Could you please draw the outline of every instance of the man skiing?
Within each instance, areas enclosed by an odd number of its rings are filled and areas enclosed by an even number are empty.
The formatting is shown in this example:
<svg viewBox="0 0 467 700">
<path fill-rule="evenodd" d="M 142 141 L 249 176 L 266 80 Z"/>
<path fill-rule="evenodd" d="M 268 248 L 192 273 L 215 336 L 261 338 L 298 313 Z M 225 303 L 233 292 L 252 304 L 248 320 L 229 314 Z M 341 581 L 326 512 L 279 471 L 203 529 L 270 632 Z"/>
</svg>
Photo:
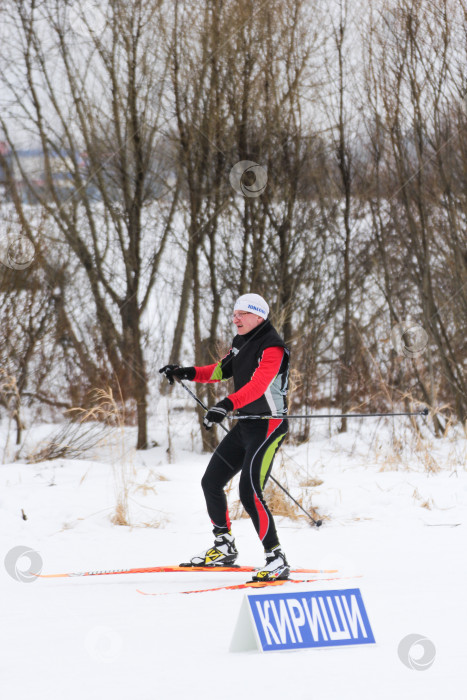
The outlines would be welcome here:
<svg viewBox="0 0 467 700">
<path fill-rule="evenodd" d="M 265 551 L 266 561 L 264 567 L 255 573 L 252 580 L 265 581 L 289 578 L 290 567 L 280 545 L 272 515 L 263 497 L 263 491 L 271 470 L 274 457 L 288 431 L 286 395 L 288 383 L 289 352 L 284 342 L 268 319 L 269 306 L 259 294 L 248 293 L 239 297 L 234 306 L 233 321 L 237 329 L 230 351 L 223 359 L 214 364 L 200 367 L 181 367 L 177 365 L 167 365 L 159 370 L 173 384 L 175 379 L 185 379 L 204 383 L 221 381 L 233 378 L 235 391 L 206 411 L 203 422 L 205 428 L 209 430 L 214 423 L 221 423 L 229 411 L 235 411 L 240 415 L 272 415 L 276 418 L 238 420 L 232 430 L 226 435 L 213 454 L 201 482 L 209 515 L 213 524 L 214 546 L 189 560 L 192 566 L 232 565 L 238 557 L 230 521 L 224 487 L 241 470 L 239 489 L 241 502 L 251 518 Z"/>
</svg>

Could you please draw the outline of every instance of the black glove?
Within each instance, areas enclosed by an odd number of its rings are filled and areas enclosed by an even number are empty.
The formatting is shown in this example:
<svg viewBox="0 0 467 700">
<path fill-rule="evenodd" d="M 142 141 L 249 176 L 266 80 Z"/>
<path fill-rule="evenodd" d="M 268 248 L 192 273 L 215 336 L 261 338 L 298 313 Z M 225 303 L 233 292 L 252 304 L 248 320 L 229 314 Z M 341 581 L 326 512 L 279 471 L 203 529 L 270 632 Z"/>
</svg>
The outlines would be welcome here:
<svg viewBox="0 0 467 700">
<path fill-rule="evenodd" d="M 174 383 L 174 378 L 178 379 L 182 379 L 193 380 L 196 375 L 196 369 L 193 367 L 181 367 L 175 364 L 169 364 L 160 369 L 159 368 L 159 373 L 163 373 L 166 377 L 171 385 L 175 384 Z"/>
<path fill-rule="evenodd" d="M 210 430 L 214 422 L 219 425 L 226 416 L 227 412 L 233 410 L 233 404 L 231 400 L 226 397 L 215 405 L 215 406 L 209 409 L 206 413 L 203 420 L 203 424 L 206 429 Z"/>
</svg>

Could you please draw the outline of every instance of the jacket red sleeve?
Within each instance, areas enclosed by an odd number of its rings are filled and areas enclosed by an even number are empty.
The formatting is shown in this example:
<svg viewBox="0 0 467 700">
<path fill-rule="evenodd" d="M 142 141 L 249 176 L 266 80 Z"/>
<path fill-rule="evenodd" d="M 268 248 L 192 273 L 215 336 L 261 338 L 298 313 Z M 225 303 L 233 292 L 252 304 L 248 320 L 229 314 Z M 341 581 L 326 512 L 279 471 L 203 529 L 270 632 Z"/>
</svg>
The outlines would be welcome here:
<svg viewBox="0 0 467 700">
<path fill-rule="evenodd" d="M 217 374 L 216 369 L 218 371 L 219 363 L 214 363 L 214 364 L 203 366 L 195 366 L 196 374 L 194 380 L 195 382 L 204 383 L 214 383 L 222 380 L 222 377 Z"/>
<path fill-rule="evenodd" d="M 262 396 L 278 374 L 284 354 L 284 349 L 281 347 L 269 347 L 264 350 L 258 366 L 253 375 L 250 381 L 237 391 L 227 396 L 233 404 L 234 410 L 241 408 L 254 401 Z"/>
<path fill-rule="evenodd" d="M 232 363 L 234 356 L 232 349 L 230 349 L 226 356 L 222 358 L 219 362 L 210 365 L 202 366 L 195 366 L 196 373 L 194 379 L 194 381 L 201 383 L 213 383 L 231 378 L 233 373 L 232 368 Z"/>
</svg>

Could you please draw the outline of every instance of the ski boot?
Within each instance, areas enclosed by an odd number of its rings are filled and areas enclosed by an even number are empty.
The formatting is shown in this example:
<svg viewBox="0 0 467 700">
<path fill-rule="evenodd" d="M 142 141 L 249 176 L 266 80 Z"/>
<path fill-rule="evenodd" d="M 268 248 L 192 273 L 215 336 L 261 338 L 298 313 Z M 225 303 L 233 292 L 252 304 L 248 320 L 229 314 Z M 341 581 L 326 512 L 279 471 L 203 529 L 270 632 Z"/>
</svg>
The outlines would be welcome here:
<svg viewBox="0 0 467 700">
<path fill-rule="evenodd" d="M 285 555 L 281 549 L 280 545 L 278 545 L 270 551 L 265 551 L 266 558 L 266 562 L 264 567 L 257 571 L 255 573 L 252 578 L 253 581 L 266 581 L 284 580 L 288 579 L 290 572 L 290 568 Z"/>
<path fill-rule="evenodd" d="M 182 566 L 188 565 L 189 566 L 232 566 L 238 557 L 238 552 L 235 545 L 235 540 L 230 531 L 226 533 L 220 533 L 215 536 L 214 546 L 192 558 L 188 564 L 182 564 Z"/>
</svg>

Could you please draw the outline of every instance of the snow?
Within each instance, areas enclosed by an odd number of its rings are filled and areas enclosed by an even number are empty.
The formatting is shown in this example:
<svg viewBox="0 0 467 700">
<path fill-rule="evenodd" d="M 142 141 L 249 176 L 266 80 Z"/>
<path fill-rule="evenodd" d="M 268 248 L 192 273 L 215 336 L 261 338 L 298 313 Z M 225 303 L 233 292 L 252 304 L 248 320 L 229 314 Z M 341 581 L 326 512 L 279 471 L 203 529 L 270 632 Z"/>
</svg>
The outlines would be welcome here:
<svg viewBox="0 0 467 700">
<path fill-rule="evenodd" d="M 265 696 L 362 700 L 379 698 L 464 700 L 466 684 L 466 607 L 465 603 L 467 498 L 466 439 L 459 431 L 438 442 L 426 436 L 417 451 L 401 427 L 404 449 L 396 459 L 393 426 L 367 421 L 366 427 L 352 425 L 347 435 L 330 435 L 325 421 L 317 421 L 310 442 L 297 447 L 286 443 L 273 475 L 326 519 L 320 530 L 312 527 L 303 519 L 276 518 L 281 541 L 292 566 L 339 570 L 340 579 L 292 586 L 294 591 L 360 587 L 376 641 L 375 645 L 269 653 L 228 651 L 245 591 L 228 591 L 180 596 L 179 591 L 243 582 L 248 575 L 237 573 L 138 574 L 17 581 L 0 567 L 1 611 L 0 697 L 36 700 L 98 698 L 153 700 L 157 698 L 251 699 Z M 82 460 L 59 460 L 34 464 L 14 462 L 0 466 L 0 540 L 2 557 L 21 544 L 39 552 L 45 573 L 114 569 L 179 563 L 211 544 L 212 538 L 199 482 L 210 455 L 198 453 L 198 429 L 193 413 L 168 412 L 160 405 L 149 433 L 160 445 L 139 454 L 133 450 L 134 430 L 130 429 Z M 403 665 L 396 652 L 401 639 L 414 632 L 426 636 L 436 647 L 436 659 L 427 671 L 414 671 Z M 233 523 L 241 564 L 261 565 L 264 557 L 249 519 L 238 519 Z M 130 526 L 119 526 L 110 522 L 123 484 L 127 484 Z M 31 445 L 47 432 L 43 425 L 27 434 Z M 424 469 L 426 452 L 430 453 L 439 471 Z M 136 589 L 168 594 L 142 597 Z M 29 560 L 18 560 L 18 569 L 27 570 Z M 299 485 L 314 478 L 316 485 L 305 489 Z M 167 450 L 169 430 L 172 448 L 169 461 Z"/>
</svg>

